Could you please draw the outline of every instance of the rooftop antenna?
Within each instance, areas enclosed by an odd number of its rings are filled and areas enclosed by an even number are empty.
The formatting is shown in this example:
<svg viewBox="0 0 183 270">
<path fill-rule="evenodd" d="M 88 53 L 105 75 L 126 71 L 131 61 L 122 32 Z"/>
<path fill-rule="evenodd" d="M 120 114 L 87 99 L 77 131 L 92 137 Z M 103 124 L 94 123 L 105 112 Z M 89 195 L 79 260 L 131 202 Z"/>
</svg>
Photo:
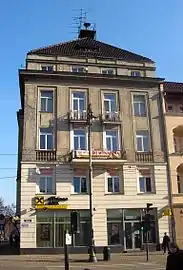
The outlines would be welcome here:
<svg viewBox="0 0 183 270">
<path fill-rule="evenodd" d="M 73 17 L 74 22 L 75 21 L 74 25 L 76 26 L 72 27 L 73 28 L 77 29 L 77 37 L 78 37 L 80 32 L 84 25 L 84 24 L 87 20 L 87 14 L 91 11 L 90 9 L 86 11 L 85 12 L 83 8 L 79 9 L 73 9 L 73 11 L 75 11 L 79 13 L 79 16 L 77 16 Z M 75 33 L 76 35 L 76 32 Z"/>
</svg>

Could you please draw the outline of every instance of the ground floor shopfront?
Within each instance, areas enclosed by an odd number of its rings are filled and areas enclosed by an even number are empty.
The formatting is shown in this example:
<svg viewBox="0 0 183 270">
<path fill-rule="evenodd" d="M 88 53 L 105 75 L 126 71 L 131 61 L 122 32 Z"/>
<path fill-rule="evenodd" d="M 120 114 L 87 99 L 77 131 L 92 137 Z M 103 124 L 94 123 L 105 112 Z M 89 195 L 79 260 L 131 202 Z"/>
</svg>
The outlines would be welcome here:
<svg viewBox="0 0 183 270">
<path fill-rule="evenodd" d="M 142 248 L 146 240 L 146 236 L 144 232 L 140 229 L 140 224 L 142 220 L 144 213 L 144 209 L 106 209 L 106 217 L 107 225 L 104 220 L 104 231 L 107 230 L 107 237 L 106 242 L 109 246 L 114 247 L 121 247 L 122 250 L 133 250 Z M 61 211 L 49 211 L 45 212 L 37 211 L 36 214 L 36 248 L 59 248 L 63 247 L 64 243 L 64 232 L 66 229 L 70 230 L 70 210 L 63 210 Z M 76 247 L 87 247 L 89 242 L 89 222 L 90 222 L 88 210 L 79 210 L 80 216 L 80 233 L 75 235 L 73 243 Z M 152 224 L 151 229 L 149 233 L 149 242 L 155 246 L 159 243 L 159 231 L 157 214 L 157 210 L 155 207 L 151 212 L 152 220 Z"/>
<path fill-rule="evenodd" d="M 173 207 L 174 219 L 175 232 L 176 240 L 177 243 L 180 248 L 183 249 L 183 204 L 178 204 Z"/>
</svg>

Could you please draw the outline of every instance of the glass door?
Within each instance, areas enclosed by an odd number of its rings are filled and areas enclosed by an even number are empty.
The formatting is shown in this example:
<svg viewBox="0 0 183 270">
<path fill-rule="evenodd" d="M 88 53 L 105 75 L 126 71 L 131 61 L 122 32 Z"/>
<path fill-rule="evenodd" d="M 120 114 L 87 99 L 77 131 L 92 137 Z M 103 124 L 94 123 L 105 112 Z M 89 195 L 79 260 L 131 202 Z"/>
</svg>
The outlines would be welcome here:
<svg viewBox="0 0 183 270">
<path fill-rule="evenodd" d="M 140 249 L 141 247 L 141 234 L 138 227 L 138 224 L 140 223 L 136 222 L 125 222 L 125 237 L 126 249 Z M 136 229 L 137 227 L 138 229 Z"/>
</svg>

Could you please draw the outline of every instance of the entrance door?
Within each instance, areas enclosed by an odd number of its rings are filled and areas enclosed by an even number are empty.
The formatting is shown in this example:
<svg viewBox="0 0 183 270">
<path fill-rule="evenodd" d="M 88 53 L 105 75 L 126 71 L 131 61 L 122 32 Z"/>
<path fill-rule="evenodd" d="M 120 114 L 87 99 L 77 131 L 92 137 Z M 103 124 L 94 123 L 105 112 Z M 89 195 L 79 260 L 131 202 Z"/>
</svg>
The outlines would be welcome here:
<svg viewBox="0 0 183 270">
<path fill-rule="evenodd" d="M 137 222 L 125 222 L 125 240 L 124 238 L 126 245 L 126 249 L 139 249 L 141 246 L 141 235 L 139 230 L 136 230 L 136 228 L 138 224 Z"/>
</svg>

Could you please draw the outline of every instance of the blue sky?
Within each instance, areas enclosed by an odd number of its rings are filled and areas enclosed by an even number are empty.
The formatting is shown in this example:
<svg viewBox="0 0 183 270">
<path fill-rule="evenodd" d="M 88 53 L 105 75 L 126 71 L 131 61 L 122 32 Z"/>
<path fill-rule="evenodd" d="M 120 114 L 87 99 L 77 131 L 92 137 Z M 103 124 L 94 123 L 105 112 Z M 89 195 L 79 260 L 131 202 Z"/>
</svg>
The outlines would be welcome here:
<svg viewBox="0 0 183 270">
<path fill-rule="evenodd" d="M 15 202 L 15 192 L 17 157 L 17 130 L 16 111 L 20 108 L 18 77 L 18 69 L 25 63 L 24 59 L 27 51 L 31 49 L 73 39 L 77 36 L 73 18 L 80 15 L 79 9 L 82 8 L 88 12 L 87 16 L 89 22 L 96 23 L 97 29 L 97 39 L 143 55 L 153 59 L 157 65 L 157 75 L 165 78 L 170 81 L 183 81 L 182 65 L 183 61 L 183 37 L 182 33 L 183 25 L 183 15 L 182 17 L 183 4 L 183 0 L 155 0 L 151 1 L 143 0 L 138 1 L 130 0 L 115 0 L 111 1 L 101 0 L 94 0 L 90 1 L 82 0 L 7 0 L 1 2 L 0 13 L 0 58 L 1 62 L 0 69 L 1 107 L 0 105 L 1 125 L 0 170 L 0 196 L 4 197 L 6 203 Z"/>
</svg>

